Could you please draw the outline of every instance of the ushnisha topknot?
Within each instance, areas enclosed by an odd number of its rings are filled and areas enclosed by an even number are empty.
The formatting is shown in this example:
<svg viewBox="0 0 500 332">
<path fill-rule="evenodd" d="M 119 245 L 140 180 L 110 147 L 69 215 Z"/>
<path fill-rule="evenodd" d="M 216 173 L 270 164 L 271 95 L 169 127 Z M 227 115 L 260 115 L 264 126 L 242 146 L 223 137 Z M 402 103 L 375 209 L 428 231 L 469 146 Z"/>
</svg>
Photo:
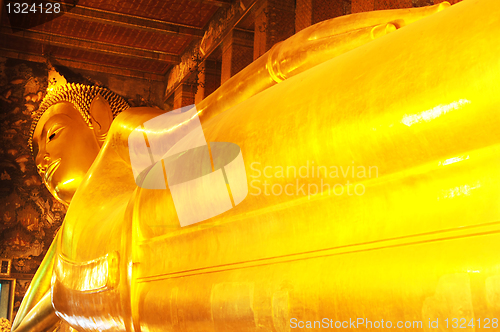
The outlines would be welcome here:
<svg viewBox="0 0 500 332">
<path fill-rule="evenodd" d="M 79 111 L 87 125 L 92 129 L 92 124 L 90 118 L 90 106 L 95 97 L 99 95 L 107 100 L 110 106 L 114 118 L 120 113 L 130 107 L 125 100 L 115 93 L 103 87 L 70 83 L 72 84 L 64 84 L 49 91 L 42 101 L 37 111 L 34 112 L 33 119 L 30 130 L 28 143 L 32 154 L 33 152 L 33 137 L 35 129 L 42 115 L 52 106 L 61 102 L 69 102 Z"/>
</svg>

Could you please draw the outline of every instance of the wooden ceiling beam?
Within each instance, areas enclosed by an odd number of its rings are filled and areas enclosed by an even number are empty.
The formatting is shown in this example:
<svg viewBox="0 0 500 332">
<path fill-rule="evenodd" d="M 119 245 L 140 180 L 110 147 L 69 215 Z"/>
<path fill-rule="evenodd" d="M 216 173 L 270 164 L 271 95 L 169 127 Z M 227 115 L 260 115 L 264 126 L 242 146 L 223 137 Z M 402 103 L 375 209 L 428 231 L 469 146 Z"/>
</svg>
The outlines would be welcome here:
<svg viewBox="0 0 500 332">
<path fill-rule="evenodd" d="M 55 56 L 50 56 L 50 61 L 55 60 L 54 64 L 59 64 L 69 68 L 101 73 L 118 75 L 120 76 L 138 78 L 147 80 L 163 82 L 165 80 L 165 76 L 154 73 L 135 70 L 125 68 L 116 66 L 104 65 L 74 60 Z M 42 63 L 46 63 L 47 58 L 41 55 L 27 52 L 20 52 L 17 50 L 13 50 L 2 47 L 0 47 L 0 56 L 10 58 Z"/>
<path fill-rule="evenodd" d="M 34 41 L 42 43 L 46 45 L 51 45 L 75 49 L 80 49 L 98 53 L 116 55 L 129 58 L 133 58 L 146 59 L 165 62 L 172 64 L 176 64 L 180 62 L 180 57 L 177 55 L 159 51 L 155 51 L 126 46 L 118 45 L 109 43 L 93 41 L 79 38 L 64 36 L 57 34 L 31 30 L 24 30 L 17 32 L 13 32 L 10 28 L 4 27 L 0 27 L 0 36 L 10 36 L 19 37 L 29 41 Z"/>
<path fill-rule="evenodd" d="M 190 0 L 196 2 L 203 3 L 219 7 L 228 7 L 231 5 L 232 1 L 230 0 Z"/>
<path fill-rule="evenodd" d="M 202 38 L 204 32 L 201 28 L 153 19 L 108 11 L 76 5 L 75 6 L 63 3 L 62 4 L 62 9 L 65 16 L 81 20 L 103 23 L 111 25 L 165 34 L 188 36 L 197 39 Z"/>
<path fill-rule="evenodd" d="M 240 22 L 258 7 L 256 4 L 261 2 L 264 0 L 236 0 L 233 5 L 239 7 L 238 12 L 231 17 L 224 25 L 216 15 L 212 17 L 207 26 L 209 26 L 211 22 L 217 22 L 216 25 L 222 25 L 224 28 L 213 34 L 211 44 L 204 50 L 204 54 L 201 54 L 200 50 L 191 46 L 186 49 L 183 55 L 181 55 L 181 63 L 173 67 L 170 73 L 167 73 L 167 86 L 164 97 L 164 101 L 171 97 L 176 89 L 193 74 L 194 70 L 190 69 L 186 71 L 178 70 L 176 73 L 174 69 L 189 68 L 195 67 L 190 53 L 193 53 L 201 57 L 201 61 L 208 59 L 212 52 L 214 52 L 230 32 L 237 27 Z M 251 32 L 251 31 L 240 29 L 246 32 Z"/>
</svg>

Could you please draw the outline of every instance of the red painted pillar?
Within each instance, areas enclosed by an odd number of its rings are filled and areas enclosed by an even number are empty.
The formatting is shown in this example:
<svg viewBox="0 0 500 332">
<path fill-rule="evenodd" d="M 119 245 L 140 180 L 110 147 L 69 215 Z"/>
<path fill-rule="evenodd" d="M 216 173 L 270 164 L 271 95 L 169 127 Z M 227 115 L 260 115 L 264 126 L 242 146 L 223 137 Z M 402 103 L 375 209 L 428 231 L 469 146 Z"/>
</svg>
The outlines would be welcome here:
<svg viewBox="0 0 500 332">
<path fill-rule="evenodd" d="M 180 84 L 177 88 L 174 93 L 174 103 L 173 107 L 174 109 L 178 109 L 182 107 L 194 104 L 195 100 L 195 96 L 196 86 L 195 86 L 191 84 Z"/>
<path fill-rule="evenodd" d="M 296 0 L 295 19 L 295 31 L 296 33 L 301 30 L 322 21 L 347 14 L 351 13 L 351 5 L 350 1 L 344 0 Z"/>
<path fill-rule="evenodd" d="M 233 29 L 223 42 L 222 47 L 222 58 L 221 79 L 221 83 L 223 83 L 247 66 L 253 61 L 253 46 L 254 34 L 245 30 Z"/>
<path fill-rule="evenodd" d="M 199 67 L 198 82 L 198 86 L 195 98 L 195 102 L 198 103 L 204 99 L 218 88 L 221 84 L 221 63 L 214 60 L 206 60 L 201 63 Z"/>
<path fill-rule="evenodd" d="M 295 32 L 295 0 L 267 0 L 262 2 L 262 3 L 255 13 L 255 25 L 254 48 L 253 59 L 255 60 L 270 49 L 275 44 L 292 36 Z"/>
</svg>

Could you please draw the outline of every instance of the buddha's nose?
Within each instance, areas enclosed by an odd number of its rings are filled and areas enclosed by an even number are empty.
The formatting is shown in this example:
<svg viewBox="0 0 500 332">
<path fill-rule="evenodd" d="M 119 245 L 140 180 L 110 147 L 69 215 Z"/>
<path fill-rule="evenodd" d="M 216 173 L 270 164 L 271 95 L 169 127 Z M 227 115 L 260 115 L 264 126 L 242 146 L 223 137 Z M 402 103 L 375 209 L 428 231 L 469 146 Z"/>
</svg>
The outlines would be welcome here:
<svg viewBox="0 0 500 332">
<path fill-rule="evenodd" d="M 50 156 L 47 154 L 45 154 L 38 163 L 37 166 L 38 172 L 43 175 L 46 171 L 50 162 Z"/>
</svg>

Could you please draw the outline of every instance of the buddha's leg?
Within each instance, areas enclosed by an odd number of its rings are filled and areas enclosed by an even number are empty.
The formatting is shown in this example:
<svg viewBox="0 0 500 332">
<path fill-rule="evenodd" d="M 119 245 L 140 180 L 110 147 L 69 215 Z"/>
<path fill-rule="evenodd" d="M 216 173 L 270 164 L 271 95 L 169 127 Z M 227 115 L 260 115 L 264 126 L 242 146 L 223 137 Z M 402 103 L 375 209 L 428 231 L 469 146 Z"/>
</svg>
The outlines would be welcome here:
<svg viewBox="0 0 500 332">
<path fill-rule="evenodd" d="M 320 22 L 301 31 L 296 35 L 303 39 L 312 40 L 324 38 L 362 28 L 396 20 L 403 20 L 406 26 L 407 25 L 423 18 L 436 13 L 450 6 L 449 2 L 443 2 L 436 5 L 417 8 L 411 8 L 388 10 L 384 10 L 365 12 L 342 16 Z"/>
<path fill-rule="evenodd" d="M 321 63 L 369 42 L 374 39 L 396 29 L 439 11 L 449 6 L 449 3 L 445 2 L 438 5 L 428 7 L 392 10 L 378 11 L 342 16 L 319 23 L 305 29 L 284 41 L 277 44 L 269 51 L 233 77 L 217 90 L 196 106 L 202 111 L 201 117 L 202 121 L 206 121 L 210 118 L 264 90 L 286 78 L 290 77 Z"/>
<path fill-rule="evenodd" d="M 448 1 L 440 4 L 426 7 L 366 12 L 338 17 L 318 23 L 303 30 L 276 46 L 272 58 L 269 63 L 274 65 L 278 74 L 282 79 L 293 76 L 314 66 L 369 42 L 374 39 L 440 11 L 450 6 Z"/>
<path fill-rule="evenodd" d="M 268 71 L 273 80 L 278 83 L 296 75 L 324 62 L 329 60 L 363 45 L 373 40 L 396 30 L 403 25 L 403 21 L 400 20 L 392 22 L 384 23 L 374 26 L 370 26 L 319 39 L 312 39 L 303 44 L 308 45 L 301 50 L 296 50 L 293 54 L 287 49 L 286 41 L 276 45 L 269 52 L 267 66 Z"/>
</svg>

